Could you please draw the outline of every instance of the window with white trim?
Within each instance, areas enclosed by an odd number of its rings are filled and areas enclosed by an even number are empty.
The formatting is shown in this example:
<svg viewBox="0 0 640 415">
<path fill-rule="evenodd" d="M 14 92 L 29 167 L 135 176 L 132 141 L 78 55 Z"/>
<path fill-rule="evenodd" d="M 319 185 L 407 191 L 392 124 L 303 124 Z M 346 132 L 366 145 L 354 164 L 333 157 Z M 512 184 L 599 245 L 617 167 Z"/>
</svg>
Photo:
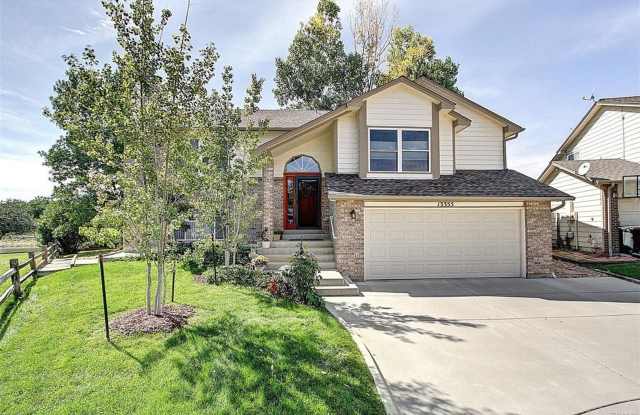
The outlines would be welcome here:
<svg viewBox="0 0 640 415">
<path fill-rule="evenodd" d="M 635 198 L 640 197 L 640 176 L 623 176 L 623 188 L 622 197 L 629 198 Z"/>
<path fill-rule="evenodd" d="M 374 172 L 418 172 L 426 173 L 430 172 L 430 131 L 427 129 L 421 129 L 409 128 L 405 129 L 387 128 L 369 128 L 369 171 Z"/>
</svg>

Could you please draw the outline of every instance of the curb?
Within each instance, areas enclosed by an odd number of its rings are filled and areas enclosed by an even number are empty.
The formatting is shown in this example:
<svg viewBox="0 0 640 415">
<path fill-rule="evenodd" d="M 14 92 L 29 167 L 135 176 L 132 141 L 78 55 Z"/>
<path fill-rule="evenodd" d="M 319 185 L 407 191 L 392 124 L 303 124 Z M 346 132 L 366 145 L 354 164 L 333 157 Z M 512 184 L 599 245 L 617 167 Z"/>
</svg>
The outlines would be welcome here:
<svg viewBox="0 0 640 415">
<path fill-rule="evenodd" d="M 605 270 L 604 270 L 597 268 L 593 268 L 595 269 L 599 272 L 601 272 L 612 277 L 627 281 L 636 284 L 640 284 L 640 280 L 618 274 Z"/>
<path fill-rule="evenodd" d="M 374 358 L 362 339 L 348 322 L 338 315 L 337 311 L 333 305 L 327 304 L 325 302 L 325 307 L 336 320 L 347 329 L 358 348 L 373 378 L 376 388 L 385 408 L 385 412 L 389 415 L 399 415 L 400 413 L 392 397 L 391 391 Z"/>
</svg>

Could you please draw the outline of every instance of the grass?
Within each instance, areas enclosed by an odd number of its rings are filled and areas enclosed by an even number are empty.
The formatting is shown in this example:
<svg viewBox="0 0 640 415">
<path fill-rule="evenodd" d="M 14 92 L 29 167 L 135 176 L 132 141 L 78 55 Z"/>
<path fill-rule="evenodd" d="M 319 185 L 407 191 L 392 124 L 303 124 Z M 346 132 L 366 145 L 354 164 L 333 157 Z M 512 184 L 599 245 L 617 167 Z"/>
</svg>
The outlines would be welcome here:
<svg viewBox="0 0 640 415">
<path fill-rule="evenodd" d="M 0 375 L 0 414 L 38 413 L 43 414 L 154 414 L 158 413 L 201 414 L 380 414 L 384 411 L 367 368 L 349 334 L 327 312 L 276 300 L 255 290 L 230 286 L 205 286 L 194 283 L 186 272 L 177 272 L 176 301 L 196 306 L 197 312 L 190 325 L 175 333 L 126 337 L 113 332 L 111 345 L 104 338 L 102 308 L 97 265 L 86 265 L 52 274 L 26 285 L 25 299 L 17 303 L 12 299 L 0 306 L 0 355 L 4 363 Z M 144 264 L 137 262 L 112 262 L 105 265 L 110 316 L 144 305 Z"/>
<path fill-rule="evenodd" d="M 27 260 L 28 256 L 28 252 L 24 252 L 20 253 L 4 253 L 0 254 L 0 275 L 4 274 L 10 267 L 9 259 L 18 258 L 20 262 L 21 263 Z M 11 279 L 8 279 L 0 284 L 0 294 L 4 292 L 11 284 Z M 23 272 L 28 272 L 29 268 L 25 268 Z"/>
<path fill-rule="evenodd" d="M 603 265 L 602 268 L 608 271 L 628 277 L 640 279 L 640 263 L 626 263 L 622 264 L 615 264 Z"/>
</svg>

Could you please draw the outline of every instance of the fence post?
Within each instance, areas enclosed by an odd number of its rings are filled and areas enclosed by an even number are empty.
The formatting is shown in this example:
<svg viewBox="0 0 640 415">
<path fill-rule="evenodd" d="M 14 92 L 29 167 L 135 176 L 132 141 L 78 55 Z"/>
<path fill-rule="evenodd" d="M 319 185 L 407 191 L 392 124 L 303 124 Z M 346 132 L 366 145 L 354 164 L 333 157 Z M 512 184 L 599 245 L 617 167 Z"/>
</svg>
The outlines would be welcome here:
<svg viewBox="0 0 640 415">
<path fill-rule="evenodd" d="M 45 245 L 43 252 L 43 265 L 46 265 L 48 262 L 48 246 Z"/>
<path fill-rule="evenodd" d="M 106 292 L 104 273 L 103 255 L 101 253 L 98 258 L 99 258 L 100 275 L 101 279 L 102 294 L 103 308 L 104 314 L 105 330 L 107 341 L 110 342 L 109 324 L 108 319 L 107 303 Z"/>
<path fill-rule="evenodd" d="M 35 254 L 32 250 L 31 252 L 28 252 L 28 253 L 30 268 L 33 274 L 33 276 L 34 282 L 37 278 L 37 271 L 35 259 Z"/>
<path fill-rule="evenodd" d="M 13 293 L 16 299 L 18 299 L 22 296 L 22 292 L 20 282 L 19 265 L 19 261 L 16 257 L 15 259 L 10 259 L 10 266 L 14 271 L 12 277 L 12 283 L 14 287 Z"/>
</svg>

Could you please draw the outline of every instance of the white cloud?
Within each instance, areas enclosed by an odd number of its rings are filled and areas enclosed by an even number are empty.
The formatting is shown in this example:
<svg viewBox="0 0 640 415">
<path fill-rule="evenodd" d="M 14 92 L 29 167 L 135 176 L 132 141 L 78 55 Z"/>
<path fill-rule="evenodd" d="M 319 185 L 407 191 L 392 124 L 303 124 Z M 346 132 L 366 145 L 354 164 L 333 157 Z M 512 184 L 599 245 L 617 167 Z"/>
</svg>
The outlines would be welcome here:
<svg viewBox="0 0 640 415">
<path fill-rule="evenodd" d="M 62 26 L 64 27 L 61 27 L 63 30 L 68 32 L 82 36 L 88 35 L 87 34 L 87 32 L 83 31 L 84 30 L 70 28 L 66 27 Z"/>
<path fill-rule="evenodd" d="M 53 183 L 48 180 L 48 168 L 42 165 L 42 160 L 35 158 L 20 158 L 10 159 L 2 158 L 0 161 L 0 200 L 11 198 L 16 198 L 24 200 L 28 200 L 36 196 L 49 196 L 53 189 Z"/>
<path fill-rule="evenodd" d="M 26 103 L 30 104 L 34 106 L 42 106 L 43 104 L 35 99 L 22 93 L 17 91 L 4 89 L 0 88 L 0 97 L 16 98 Z"/>
</svg>

